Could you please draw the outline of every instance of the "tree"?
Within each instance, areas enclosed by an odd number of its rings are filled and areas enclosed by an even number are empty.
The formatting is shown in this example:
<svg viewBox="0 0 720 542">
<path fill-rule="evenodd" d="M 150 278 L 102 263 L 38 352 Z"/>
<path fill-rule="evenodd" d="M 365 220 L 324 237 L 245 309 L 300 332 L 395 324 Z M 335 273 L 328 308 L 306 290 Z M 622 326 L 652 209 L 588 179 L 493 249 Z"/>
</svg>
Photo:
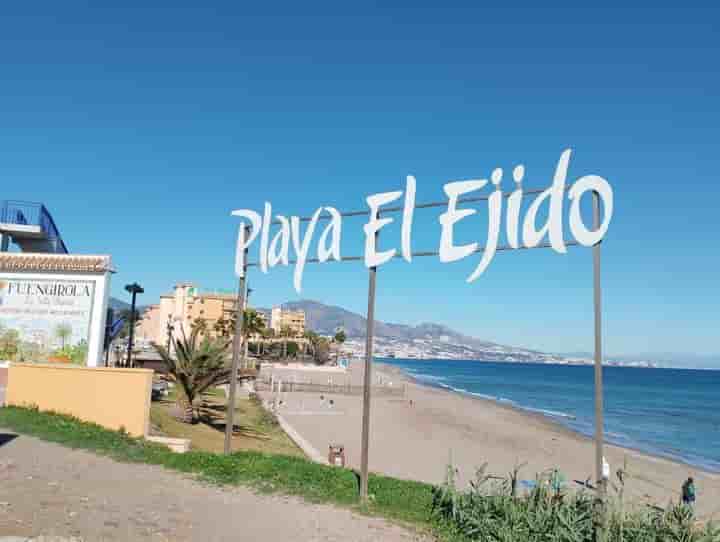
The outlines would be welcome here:
<svg viewBox="0 0 720 542">
<path fill-rule="evenodd" d="M 123 326 L 118 334 L 117 338 L 122 339 L 128 337 L 129 333 L 131 317 L 132 312 L 130 308 L 119 310 L 118 317 L 123 319 Z M 138 326 L 143 317 L 141 313 L 136 309 L 135 312 L 135 325 Z"/>
<path fill-rule="evenodd" d="M 243 334 L 245 338 L 249 338 L 250 336 L 262 334 L 265 328 L 264 320 L 258 312 L 255 309 L 249 308 L 244 311 L 244 317 Z"/>
<path fill-rule="evenodd" d="M 274 330 L 270 328 L 264 328 L 259 332 L 262 338 L 260 342 L 260 351 L 259 349 L 260 355 L 264 356 L 266 352 L 266 344 L 268 340 L 274 337 Z"/>
<path fill-rule="evenodd" d="M 316 363 L 323 364 L 327 362 L 329 358 L 330 346 L 330 342 L 326 337 L 322 337 L 315 333 L 308 330 L 305 335 L 308 340 L 313 358 Z"/>
<path fill-rule="evenodd" d="M 247 345 L 251 336 L 258 335 L 263 335 L 265 329 L 264 320 L 261 315 L 257 310 L 250 308 L 246 308 L 244 312 L 243 329 L 242 337 L 243 341 L 243 348 Z M 216 336 L 231 339 L 234 335 L 236 323 L 236 315 L 234 312 L 228 320 L 222 317 L 215 322 L 212 328 Z"/>
<path fill-rule="evenodd" d="M 337 344 L 336 363 L 338 362 L 342 345 L 346 340 L 346 336 L 345 332 L 342 328 L 338 328 L 333 339 L 336 344 Z"/>
<path fill-rule="evenodd" d="M 326 364 L 330 357 L 330 341 L 325 337 L 318 337 L 315 344 L 314 349 L 314 359 L 316 363 L 321 364 Z"/>
<path fill-rule="evenodd" d="M 216 321 L 213 325 L 213 330 L 217 336 L 222 337 L 227 337 L 231 336 L 230 327 L 230 321 L 225 319 L 226 318 L 222 317 Z"/>
<path fill-rule="evenodd" d="M 19 351 L 20 343 L 20 335 L 18 331 L 14 329 L 0 329 L 0 360 L 9 360 L 14 361 Z"/>
<path fill-rule="evenodd" d="M 244 311 L 243 330 L 243 340 L 245 345 L 247 345 L 251 336 L 262 334 L 265 328 L 264 321 L 258 312 L 254 309 L 249 308 Z M 245 363 L 248 363 L 247 358 Z"/>
<path fill-rule="evenodd" d="M 264 321 L 260 313 L 256 310 L 252 308 L 245 308 L 244 315 L 243 336 L 247 337 L 258 334 L 262 334 L 265 328 Z M 213 329 L 220 337 L 231 338 L 234 334 L 236 323 L 236 313 L 233 313 L 229 319 L 221 318 L 214 323 Z"/>
<path fill-rule="evenodd" d="M 287 350 L 288 338 L 295 336 L 289 326 L 282 326 L 280 331 L 280 335 L 283 339 L 283 358 L 287 358 Z"/>
<path fill-rule="evenodd" d="M 297 356 L 299 349 L 298 343 L 293 341 L 291 341 L 287 343 L 287 355 L 290 357 L 297 357 Z"/>
<path fill-rule="evenodd" d="M 170 377 L 177 384 L 178 396 L 178 403 L 183 413 L 182 421 L 186 423 L 194 423 L 198 420 L 194 401 L 209 388 L 228 383 L 230 379 L 231 369 L 227 362 L 227 356 L 229 341 L 224 338 L 211 338 L 205 334 L 200 341 L 201 331 L 199 327 L 195 327 L 188 338 L 181 326 L 181 338 L 172 337 L 174 358 L 164 346 L 153 343 L 154 347 L 165 363 Z"/>
<path fill-rule="evenodd" d="M 303 335 L 307 342 L 306 350 L 306 354 L 313 354 L 314 350 L 314 346 L 317 336 L 314 332 L 310 330 L 306 330 Z"/>
<path fill-rule="evenodd" d="M 65 351 L 66 341 L 72 336 L 72 328 L 68 323 L 63 323 L 56 326 L 55 330 L 55 334 L 61 341 L 61 350 Z"/>
</svg>

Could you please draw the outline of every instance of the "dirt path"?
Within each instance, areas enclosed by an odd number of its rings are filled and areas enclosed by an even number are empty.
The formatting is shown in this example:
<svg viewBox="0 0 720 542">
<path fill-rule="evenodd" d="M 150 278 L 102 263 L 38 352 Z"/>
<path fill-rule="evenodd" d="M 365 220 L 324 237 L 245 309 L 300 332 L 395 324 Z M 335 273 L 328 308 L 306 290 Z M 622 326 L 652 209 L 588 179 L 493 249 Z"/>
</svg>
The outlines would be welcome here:
<svg viewBox="0 0 720 542">
<path fill-rule="evenodd" d="M 326 506 L 307 504 L 293 498 L 261 496 L 243 488 L 223 489 L 207 486 L 159 467 L 120 463 L 87 452 L 73 450 L 25 436 L 14 437 L 12 432 L 0 430 L 0 536 L 73 536 L 86 541 L 240 541 L 409 541 L 426 539 L 385 521 L 357 515 L 349 511 Z"/>
</svg>

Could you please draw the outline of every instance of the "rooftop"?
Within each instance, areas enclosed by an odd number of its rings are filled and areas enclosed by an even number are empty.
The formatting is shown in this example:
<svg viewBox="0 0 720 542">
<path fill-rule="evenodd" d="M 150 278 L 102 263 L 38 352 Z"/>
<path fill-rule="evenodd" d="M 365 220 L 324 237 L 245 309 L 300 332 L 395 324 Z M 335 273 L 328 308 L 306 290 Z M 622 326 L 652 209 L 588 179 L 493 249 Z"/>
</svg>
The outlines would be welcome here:
<svg viewBox="0 0 720 542">
<path fill-rule="evenodd" d="M 85 272 L 94 273 L 114 272 L 111 263 L 111 258 L 107 255 L 78 255 L 31 253 L 16 253 L 0 252 L 0 271 L 52 271 L 76 273 L 81 273 Z"/>
</svg>

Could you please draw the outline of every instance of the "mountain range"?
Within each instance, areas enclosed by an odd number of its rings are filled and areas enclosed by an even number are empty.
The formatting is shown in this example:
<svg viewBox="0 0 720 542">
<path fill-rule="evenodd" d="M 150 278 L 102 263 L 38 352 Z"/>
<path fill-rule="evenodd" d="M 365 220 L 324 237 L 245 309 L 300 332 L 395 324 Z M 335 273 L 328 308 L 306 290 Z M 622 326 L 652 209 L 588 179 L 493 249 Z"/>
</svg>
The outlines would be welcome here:
<svg viewBox="0 0 720 542">
<path fill-rule="evenodd" d="M 474 359 L 486 361 L 525 361 L 567 363 L 590 363 L 593 357 L 591 352 L 546 353 L 534 350 L 503 345 L 463 334 L 441 324 L 433 323 L 422 323 L 414 326 L 375 320 L 375 350 L 378 356 L 387 356 L 443 359 Z M 284 303 L 282 308 L 305 311 L 307 328 L 323 335 L 334 335 L 338 328 L 343 328 L 348 338 L 346 346 L 359 355 L 363 355 L 366 330 L 366 318 L 360 314 L 335 306 L 311 300 L 302 300 Z M 720 368 L 720 355 L 709 355 L 690 353 L 649 353 L 640 355 L 617 355 L 608 363 L 621 365 L 699 368 Z M 116 311 L 129 310 L 131 304 L 111 296 L 109 306 Z M 270 309 L 258 309 L 269 316 Z M 142 314 L 144 307 L 138 305 L 138 312 Z"/>
<path fill-rule="evenodd" d="M 110 297 L 108 307 L 112 309 L 117 312 L 124 310 L 129 310 L 131 307 L 130 303 L 128 303 L 113 297 Z"/>
<path fill-rule="evenodd" d="M 490 361 L 515 361 L 560 362 L 564 360 L 562 356 L 516 347 L 502 345 L 466 335 L 440 324 L 434 323 L 422 323 L 414 326 L 376 320 L 374 348 L 377 356 L 411 358 L 446 359 L 462 359 Z M 355 353 L 362 354 L 366 332 L 366 317 L 342 308 L 310 300 L 301 300 L 283 304 L 283 309 L 304 310 L 306 317 L 306 327 L 322 335 L 335 335 L 337 328 L 343 328 L 347 337 L 346 347 Z"/>
</svg>

